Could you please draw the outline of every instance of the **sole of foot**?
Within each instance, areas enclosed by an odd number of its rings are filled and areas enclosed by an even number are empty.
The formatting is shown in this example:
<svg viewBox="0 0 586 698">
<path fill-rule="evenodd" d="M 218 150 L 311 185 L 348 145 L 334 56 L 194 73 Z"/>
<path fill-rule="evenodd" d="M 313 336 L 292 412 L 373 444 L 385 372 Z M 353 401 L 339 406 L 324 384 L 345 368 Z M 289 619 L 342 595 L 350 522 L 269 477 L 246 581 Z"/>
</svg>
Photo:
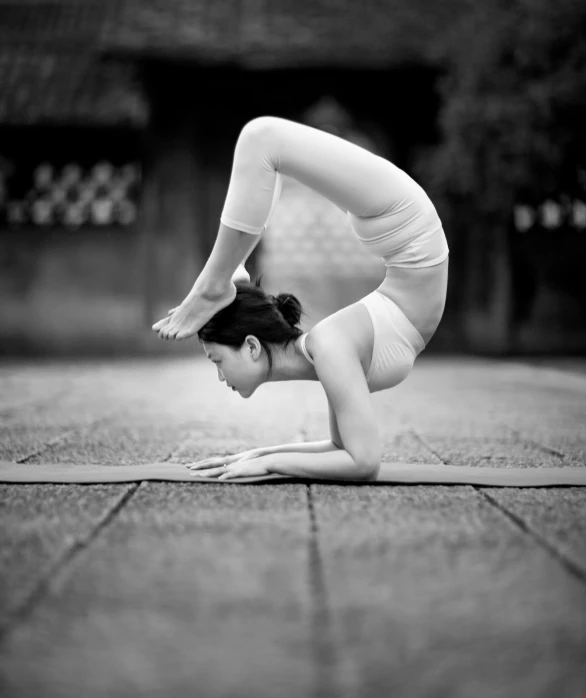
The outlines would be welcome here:
<svg viewBox="0 0 586 698">
<path fill-rule="evenodd" d="M 172 311 L 175 311 L 167 317 L 160 320 L 152 326 L 153 331 L 158 332 L 160 338 L 180 340 L 194 336 L 214 315 L 232 302 L 236 295 L 236 288 L 233 282 L 226 292 L 212 296 L 193 296 L 185 301 Z"/>
</svg>

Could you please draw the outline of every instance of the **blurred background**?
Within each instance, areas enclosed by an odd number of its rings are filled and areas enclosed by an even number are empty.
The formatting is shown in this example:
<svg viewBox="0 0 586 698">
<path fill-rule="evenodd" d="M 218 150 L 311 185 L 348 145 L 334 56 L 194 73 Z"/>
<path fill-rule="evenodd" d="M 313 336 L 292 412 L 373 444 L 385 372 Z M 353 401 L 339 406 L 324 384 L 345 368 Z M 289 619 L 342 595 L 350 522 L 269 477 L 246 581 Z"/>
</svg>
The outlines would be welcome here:
<svg viewBox="0 0 586 698">
<path fill-rule="evenodd" d="M 333 132 L 397 163 L 426 188 L 441 215 L 451 251 L 449 296 L 445 316 L 427 351 L 499 354 L 586 354 L 586 4 L 581 0 L 335 0 L 0 0 L 0 351 L 5 355 L 181 354 L 199 351 L 198 341 L 162 342 L 149 327 L 186 295 L 212 248 L 229 180 L 233 151 L 240 129 L 249 119 L 266 114 L 293 119 Z M 361 249 L 340 211 L 289 179 L 270 228 L 248 265 L 270 292 L 293 291 L 306 307 L 305 327 L 375 289 L 385 275 L 382 261 Z"/>
</svg>

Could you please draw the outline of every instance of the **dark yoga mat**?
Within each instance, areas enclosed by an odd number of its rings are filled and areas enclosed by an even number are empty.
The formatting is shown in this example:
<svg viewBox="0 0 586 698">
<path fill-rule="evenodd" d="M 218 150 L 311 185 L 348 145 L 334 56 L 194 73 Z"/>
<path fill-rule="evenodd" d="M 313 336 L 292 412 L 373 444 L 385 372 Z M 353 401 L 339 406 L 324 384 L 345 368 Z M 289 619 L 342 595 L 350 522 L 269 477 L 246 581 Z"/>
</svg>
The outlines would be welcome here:
<svg viewBox="0 0 586 698">
<path fill-rule="evenodd" d="M 336 484 L 465 484 L 500 487 L 586 486 L 586 467 L 512 468 L 474 467 L 427 464 L 383 463 L 376 481 L 335 480 Z M 202 476 L 190 477 L 191 471 L 185 465 L 165 462 L 139 465 L 111 466 L 98 465 L 52 464 L 31 465 L 0 461 L 0 482 L 27 483 L 100 483 L 129 482 L 146 480 L 165 481 L 177 481 L 230 484 L 260 484 L 268 482 L 300 482 L 300 478 L 276 474 L 265 476 L 219 480 Z M 317 483 L 334 481 L 315 478 L 304 478 L 303 480 Z"/>
</svg>

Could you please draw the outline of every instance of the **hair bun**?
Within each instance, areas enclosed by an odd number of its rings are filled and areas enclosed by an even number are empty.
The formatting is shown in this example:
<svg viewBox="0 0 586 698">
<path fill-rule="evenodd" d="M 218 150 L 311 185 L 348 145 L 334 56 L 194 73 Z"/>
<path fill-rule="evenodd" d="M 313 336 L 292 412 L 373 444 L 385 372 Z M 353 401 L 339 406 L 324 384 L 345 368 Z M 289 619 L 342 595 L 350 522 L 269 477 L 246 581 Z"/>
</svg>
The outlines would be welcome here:
<svg viewBox="0 0 586 698">
<path fill-rule="evenodd" d="M 302 306 L 298 299 L 293 295 L 289 293 L 280 293 L 276 297 L 277 306 L 287 323 L 293 327 L 297 325 L 300 321 L 302 313 Z"/>
</svg>

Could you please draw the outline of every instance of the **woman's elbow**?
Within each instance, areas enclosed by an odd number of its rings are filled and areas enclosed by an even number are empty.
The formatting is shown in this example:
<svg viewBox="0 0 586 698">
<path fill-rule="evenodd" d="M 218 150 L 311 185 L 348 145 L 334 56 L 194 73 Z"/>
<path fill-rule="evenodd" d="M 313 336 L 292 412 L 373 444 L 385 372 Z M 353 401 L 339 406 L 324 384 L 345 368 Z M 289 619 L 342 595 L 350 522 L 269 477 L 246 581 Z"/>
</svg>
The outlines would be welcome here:
<svg viewBox="0 0 586 698">
<path fill-rule="evenodd" d="M 366 481 L 373 481 L 377 479 L 380 470 L 381 460 L 380 456 L 372 455 L 356 458 L 355 460 L 359 473 L 360 478 Z"/>
</svg>

